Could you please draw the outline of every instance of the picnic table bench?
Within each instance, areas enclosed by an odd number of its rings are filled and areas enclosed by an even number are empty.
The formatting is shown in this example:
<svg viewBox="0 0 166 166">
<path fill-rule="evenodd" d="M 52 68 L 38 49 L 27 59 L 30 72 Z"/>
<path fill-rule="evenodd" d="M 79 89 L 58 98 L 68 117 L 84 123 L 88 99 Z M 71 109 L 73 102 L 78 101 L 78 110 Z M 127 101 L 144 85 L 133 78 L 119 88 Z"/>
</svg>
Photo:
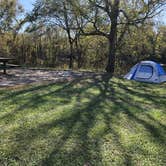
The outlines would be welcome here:
<svg viewBox="0 0 166 166">
<path fill-rule="evenodd" d="M 11 60 L 15 60 L 12 58 L 8 58 L 0 57 L 0 70 L 3 70 L 3 73 L 6 74 L 6 70 L 9 69 L 17 67 L 19 67 L 19 65 L 12 64 L 8 64 L 8 62 Z"/>
</svg>

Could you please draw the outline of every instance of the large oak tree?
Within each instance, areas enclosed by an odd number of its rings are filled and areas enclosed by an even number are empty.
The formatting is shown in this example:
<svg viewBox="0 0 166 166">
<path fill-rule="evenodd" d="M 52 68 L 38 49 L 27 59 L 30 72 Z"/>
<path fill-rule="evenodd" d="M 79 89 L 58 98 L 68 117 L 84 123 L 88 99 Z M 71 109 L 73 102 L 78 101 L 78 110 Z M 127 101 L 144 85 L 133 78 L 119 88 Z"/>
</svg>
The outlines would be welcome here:
<svg viewBox="0 0 166 166">
<path fill-rule="evenodd" d="M 166 0 L 110 0 L 85 0 L 84 2 L 80 1 L 79 0 L 79 4 L 77 0 L 78 5 L 77 5 L 79 9 L 76 9 L 82 11 L 83 14 L 81 14 L 79 19 L 77 20 L 85 20 L 83 21 L 76 21 L 79 23 L 78 25 L 83 35 L 97 35 L 106 37 L 108 39 L 109 47 L 108 62 L 106 67 L 106 71 L 112 73 L 114 73 L 115 67 L 115 61 L 117 48 L 119 47 L 127 30 L 128 30 L 130 26 L 136 26 L 139 28 L 140 25 L 146 23 L 147 19 L 152 19 L 154 16 L 162 11 L 162 7 L 166 4 Z M 86 13 L 85 11 L 86 8 Z"/>
</svg>

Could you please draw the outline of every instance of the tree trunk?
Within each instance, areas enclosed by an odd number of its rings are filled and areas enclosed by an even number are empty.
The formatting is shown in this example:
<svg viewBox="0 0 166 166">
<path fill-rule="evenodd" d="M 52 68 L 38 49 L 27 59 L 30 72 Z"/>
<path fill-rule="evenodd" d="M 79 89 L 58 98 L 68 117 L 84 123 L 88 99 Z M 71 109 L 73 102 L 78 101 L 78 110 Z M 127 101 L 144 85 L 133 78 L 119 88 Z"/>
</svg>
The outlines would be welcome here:
<svg viewBox="0 0 166 166">
<path fill-rule="evenodd" d="M 106 67 L 106 71 L 109 73 L 113 74 L 115 69 L 115 56 L 116 50 L 115 45 L 110 39 L 109 42 L 109 50 L 108 59 L 108 63 Z"/>
<path fill-rule="evenodd" d="M 64 16 L 65 27 L 66 25 L 65 29 L 67 33 L 68 37 L 68 39 L 70 47 L 70 56 L 69 65 L 69 69 L 72 69 L 73 67 L 73 40 L 71 34 L 71 27 L 70 27 L 68 15 L 69 15 L 68 11 L 66 7 L 66 3 L 64 0 L 63 5 L 64 12 L 63 10 L 64 14 L 63 12 Z"/>
<path fill-rule="evenodd" d="M 112 11 L 110 19 L 111 21 L 111 27 L 109 36 L 108 41 L 109 39 L 109 48 L 108 63 L 106 67 L 106 71 L 112 74 L 114 73 L 115 67 L 115 59 L 116 49 L 117 33 L 117 24 L 119 12 L 119 0 L 114 0 L 114 3 L 112 7 Z"/>
<path fill-rule="evenodd" d="M 80 69 L 81 68 L 81 64 L 82 58 L 81 60 L 82 56 L 81 53 L 82 55 L 81 46 L 81 45 L 79 41 L 79 37 L 78 36 L 75 40 L 75 45 L 77 56 L 76 54 L 77 58 L 77 68 Z"/>
<path fill-rule="evenodd" d="M 21 49 L 22 53 L 22 58 L 20 59 L 22 59 L 20 63 L 22 64 L 26 64 L 26 59 L 25 46 L 24 38 L 24 34 L 22 34 L 22 45 Z"/>
<path fill-rule="evenodd" d="M 70 50 L 70 58 L 69 65 L 69 69 L 72 69 L 73 67 L 73 43 L 69 38 Z"/>
</svg>

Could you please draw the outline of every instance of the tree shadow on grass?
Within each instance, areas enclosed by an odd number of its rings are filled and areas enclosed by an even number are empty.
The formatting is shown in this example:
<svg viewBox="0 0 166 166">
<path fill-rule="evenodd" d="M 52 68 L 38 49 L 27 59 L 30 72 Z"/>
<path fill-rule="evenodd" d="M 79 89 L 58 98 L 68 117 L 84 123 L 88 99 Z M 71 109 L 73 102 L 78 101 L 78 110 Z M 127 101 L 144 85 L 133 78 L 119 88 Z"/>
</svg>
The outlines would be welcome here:
<svg viewBox="0 0 166 166">
<path fill-rule="evenodd" d="M 139 92 L 139 86 L 130 88 L 126 87 L 122 82 L 115 81 L 111 79 L 111 76 L 107 75 L 103 75 L 99 77 L 93 77 L 90 79 L 86 79 L 74 80 L 73 82 L 65 84 L 56 90 L 53 87 L 57 84 L 46 85 L 15 92 L 7 97 L 14 103 L 18 100 L 26 100 L 17 109 L 1 118 L 1 120 L 9 119 L 12 121 L 11 115 L 13 114 L 17 115 L 20 111 L 25 111 L 26 116 L 26 110 L 29 109 L 36 111 L 37 108 L 45 104 L 49 103 L 48 112 L 54 107 L 72 103 L 73 97 L 75 97 L 75 101 L 72 107 L 67 111 L 68 113 L 54 120 L 43 122 L 38 124 L 34 127 L 22 130 L 17 129 L 18 131 L 15 136 L 16 140 L 16 144 L 11 153 L 11 158 L 17 159 L 20 164 L 24 162 L 25 159 L 21 158 L 20 152 L 29 147 L 32 146 L 33 142 L 38 138 L 46 140 L 48 139 L 48 145 L 51 149 L 47 149 L 40 160 L 36 158 L 36 164 L 39 165 L 81 165 L 104 165 L 104 161 L 107 166 L 108 162 L 103 159 L 102 145 L 105 140 L 105 136 L 111 134 L 112 143 L 114 144 L 115 151 L 119 152 L 120 160 L 118 157 L 117 161 L 110 160 L 108 161 L 115 165 L 133 165 L 132 157 L 134 152 L 128 150 L 123 144 L 119 133 L 114 126 L 117 125 L 120 120 L 116 121 L 121 113 L 125 114 L 129 120 L 141 125 L 149 132 L 154 141 L 162 146 L 165 146 L 165 135 L 161 132 L 165 130 L 165 126 L 161 124 L 145 112 L 149 111 L 139 103 L 134 102 L 132 96 L 143 98 L 149 101 L 156 103 L 158 102 L 155 95 L 149 94 L 144 96 L 142 92 Z M 97 119 L 99 115 L 103 116 L 100 120 L 104 122 L 104 127 L 100 133 L 90 136 L 89 133 L 96 128 L 96 123 L 101 123 Z M 49 133 L 56 128 L 59 128 L 62 132 L 57 136 L 50 136 Z M 32 93 L 32 95 L 21 99 L 22 95 L 28 93 Z M 142 119 L 138 114 L 139 113 L 145 115 L 146 119 Z M 49 90 L 50 91 L 38 94 L 38 91 L 45 91 Z M 59 98 L 64 99 L 59 102 L 55 100 Z M 99 91 L 95 94 L 90 90 Z M 85 102 L 81 101 L 84 98 L 88 100 Z M 27 164 L 31 161 L 27 161 L 25 163 Z M 110 150 L 114 153 L 114 149 Z M 140 148 L 143 154 L 143 149 Z M 125 92 L 121 92 L 122 89 Z M 164 106 L 163 102 L 161 106 Z M 47 110 L 43 110 L 44 113 Z M 71 142 L 71 145 L 67 145 Z"/>
<path fill-rule="evenodd" d="M 59 105 L 63 105 L 67 104 L 71 102 L 71 98 L 75 95 L 82 93 L 89 88 L 91 88 L 94 84 L 95 83 L 90 83 L 86 86 L 84 86 L 80 88 L 74 88 L 74 86 L 80 83 L 80 80 L 72 80 L 74 81 L 67 83 L 56 83 L 38 86 L 37 86 L 23 90 L 10 93 L 1 99 L 2 103 L 6 99 L 10 101 L 10 104 L 18 103 L 18 107 L 1 117 L 0 116 L 0 120 L 6 120 L 4 119 L 12 120 L 21 110 L 21 112 L 25 111 L 25 115 L 27 112 L 28 114 L 27 109 L 31 109 L 32 110 L 40 107 L 45 104 L 49 104 L 49 109 L 52 105 L 52 108 Z M 53 88 L 56 86 L 60 86 L 55 89 Z M 57 99 L 59 98 L 63 100 L 58 101 Z M 48 90 L 52 88 L 54 89 L 50 91 Z M 47 91 L 43 93 L 43 91 Z M 81 80 L 82 82 L 84 79 Z M 30 94 L 32 95 L 27 95 Z"/>
<path fill-rule="evenodd" d="M 73 128 L 78 122 L 80 126 L 76 128 L 75 135 L 81 144 L 79 149 L 77 152 L 79 155 L 83 157 L 85 163 L 91 161 L 90 156 L 91 156 L 88 151 L 89 148 L 86 146 L 88 146 L 90 142 L 95 144 L 96 146 L 96 141 L 90 141 L 87 136 L 88 130 L 93 124 L 93 122 L 98 110 L 97 109 L 93 109 L 94 107 L 99 109 L 100 107 L 100 103 L 99 101 L 101 97 L 100 94 L 97 96 L 93 96 L 90 100 L 90 102 L 80 107 L 80 104 L 81 94 L 87 89 L 92 86 L 91 85 L 87 87 L 84 87 L 78 90 L 76 89 L 71 89 L 73 90 L 69 91 L 67 87 L 67 93 L 71 92 L 75 94 L 78 91 L 77 96 L 77 101 L 76 105 L 74 105 L 73 109 L 73 113 L 68 117 L 62 118 L 58 120 L 50 122 L 50 123 L 38 125 L 36 129 L 31 129 L 28 131 L 26 130 L 22 133 L 20 133 L 15 137 L 19 140 L 24 140 L 27 144 L 28 145 L 39 135 L 37 134 L 44 136 L 43 135 L 47 134 L 47 131 L 56 126 L 57 127 L 61 127 L 61 128 L 65 127 L 65 129 L 63 132 L 63 134 L 57 144 L 55 145 L 54 150 L 43 162 L 52 165 L 52 155 L 53 157 L 57 153 L 73 132 Z M 59 97 L 65 97 L 61 93 L 64 93 L 63 89 L 60 93 L 55 93 L 53 94 Z M 95 157 L 97 161 L 101 157 L 97 156 L 99 157 Z M 34 102 L 34 100 L 30 100 L 29 103 Z M 15 154 L 15 149 L 13 149 L 13 154 Z M 27 107 L 28 106 L 30 104 L 26 103 Z M 75 157 L 71 154 L 70 152 L 70 156 Z M 46 94 L 48 95 L 52 95 L 52 93 L 50 94 Z M 71 161 L 67 159 L 67 162 Z M 70 97 L 71 94 L 69 94 L 69 99 Z M 30 137 L 26 136 L 30 135 Z M 65 155 L 64 158 L 66 158 Z"/>
</svg>

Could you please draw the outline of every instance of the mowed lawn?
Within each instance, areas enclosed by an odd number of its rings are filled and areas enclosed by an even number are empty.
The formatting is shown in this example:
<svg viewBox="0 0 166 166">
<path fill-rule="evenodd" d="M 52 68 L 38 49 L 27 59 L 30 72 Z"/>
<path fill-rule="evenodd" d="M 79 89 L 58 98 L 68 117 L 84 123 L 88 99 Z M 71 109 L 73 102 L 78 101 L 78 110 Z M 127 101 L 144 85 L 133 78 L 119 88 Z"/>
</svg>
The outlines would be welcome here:
<svg viewBox="0 0 166 166">
<path fill-rule="evenodd" d="M 78 79 L 70 82 L 45 85 L 37 85 L 19 88 L 8 88 L 0 90 L 0 165 L 3 166 L 9 165 L 14 166 L 72 166 L 115 166 L 131 165 L 136 166 L 166 166 L 166 84 L 162 84 L 158 85 L 142 83 L 115 78 L 111 78 L 106 75 L 85 79 Z"/>
</svg>

